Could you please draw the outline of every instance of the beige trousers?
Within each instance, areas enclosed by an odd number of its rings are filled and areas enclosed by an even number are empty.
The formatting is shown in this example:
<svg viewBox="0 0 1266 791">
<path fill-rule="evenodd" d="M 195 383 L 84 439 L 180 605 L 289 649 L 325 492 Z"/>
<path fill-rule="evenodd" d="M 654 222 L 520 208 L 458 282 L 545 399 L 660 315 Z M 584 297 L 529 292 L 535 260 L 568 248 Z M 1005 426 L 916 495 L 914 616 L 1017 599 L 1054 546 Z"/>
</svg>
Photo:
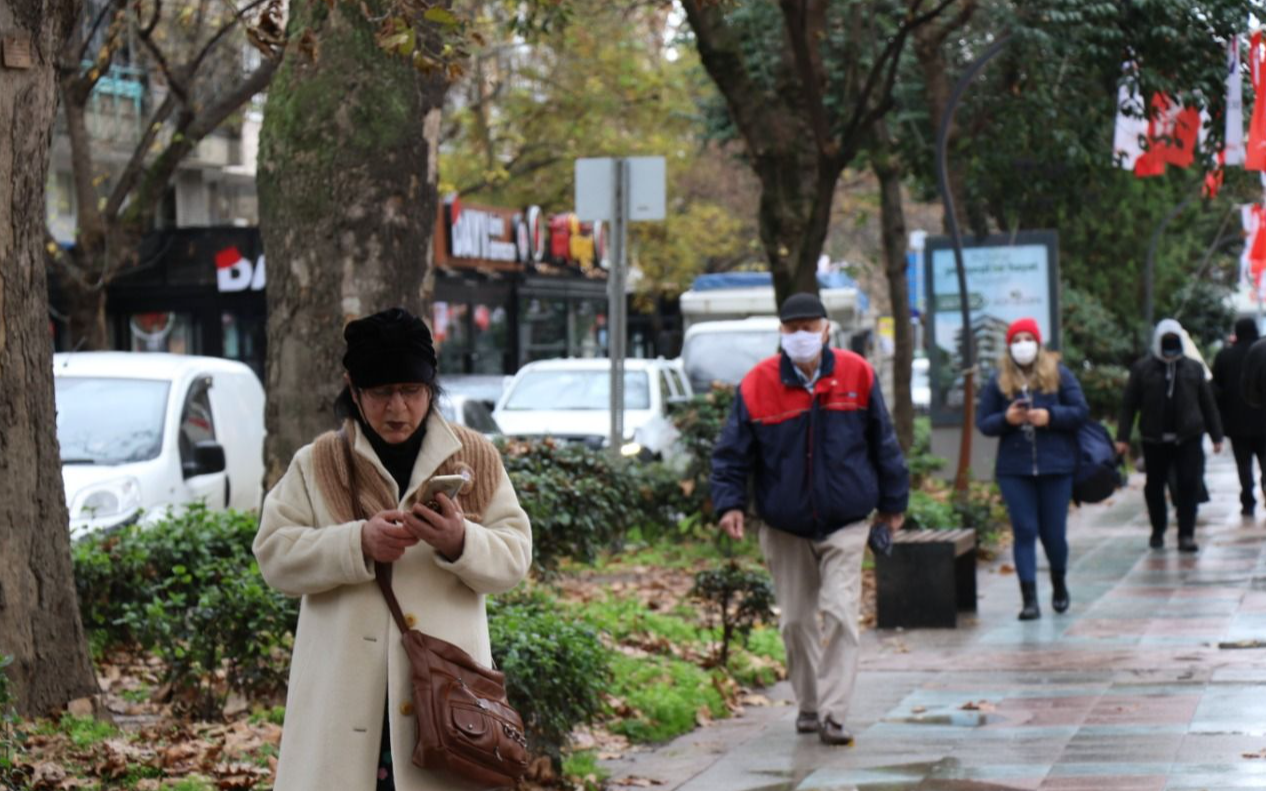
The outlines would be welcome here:
<svg viewBox="0 0 1266 791">
<path fill-rule="evenodd" d="M 857 522 L 840 529 L 819 542 L 762 525 L 759 532 L 759 543 L 772 574 L 777 602 L 780 608 L 780 629 L 786 649 L 789 677 L 801 712 L 816 712 L 840 724 L 845 724 L 857 672 L 860 648 L 859 612 L 861 593 L 862 563 L 868 536 L 867 522 Z"/>
</svg>

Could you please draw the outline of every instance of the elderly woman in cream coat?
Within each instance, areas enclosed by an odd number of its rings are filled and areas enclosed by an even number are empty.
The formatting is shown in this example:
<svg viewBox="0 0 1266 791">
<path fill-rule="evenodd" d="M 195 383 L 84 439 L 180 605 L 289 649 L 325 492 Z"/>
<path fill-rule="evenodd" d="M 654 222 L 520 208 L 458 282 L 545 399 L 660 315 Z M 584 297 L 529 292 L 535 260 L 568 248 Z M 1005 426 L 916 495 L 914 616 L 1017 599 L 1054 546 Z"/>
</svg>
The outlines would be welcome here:
<svg viewBox="0 0 1266 791">
<path fill-rule="evenodd" d="M 375 582 L 375 562 L 393 564 L 392 585 L 410 626 L 455 644 L 486 665 L 492 663 L 484 596 L 511 590 L 526 576 L 531 560 L 530 525 L 495 449 L 483 437 L 446 422 L 434 408 L 436 356 L 426 324 L 403 310 L 393 309 L 347 325 L 346 388 L 340 400 L 346 419 L 342 433 L 329 433 L 297 452 L 287 472 L 266 498 L 254 550 L 264 579 L 281 592 L 303 598 L 294 646 L 276 791 L 421 791 L 471 787 L 463 781 L 417 768 L 410 761 L 417 740 L 408 662 L 398 629 Z M 464 473 L 471 482 L 454 501 L 439 494 L 439 512 L 420 504 L 406 506 L 434 474 Z M 354 519 L 347 481 L 347 460 L 354 460 L 365 520 Z"/>
</svg>

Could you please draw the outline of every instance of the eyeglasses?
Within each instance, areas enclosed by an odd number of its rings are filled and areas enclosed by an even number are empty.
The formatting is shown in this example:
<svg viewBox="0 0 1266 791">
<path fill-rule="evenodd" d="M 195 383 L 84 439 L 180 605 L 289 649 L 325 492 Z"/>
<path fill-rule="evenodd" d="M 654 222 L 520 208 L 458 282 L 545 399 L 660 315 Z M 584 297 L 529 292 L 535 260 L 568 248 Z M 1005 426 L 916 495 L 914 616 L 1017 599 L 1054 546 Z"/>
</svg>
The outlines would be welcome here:
<svg viewBox="0 0 1266 791">
<path fill-rule="evenodd" d="M 428 389 L 423 385 L 417 384 L 408 384 L 410 385 L 386 386 L 363 389 L 359 392 L 369 400 L 378 404 L 388 404 L 398 393 L 405 402 L 413 402 L 419 400 Z"/>
</svg>

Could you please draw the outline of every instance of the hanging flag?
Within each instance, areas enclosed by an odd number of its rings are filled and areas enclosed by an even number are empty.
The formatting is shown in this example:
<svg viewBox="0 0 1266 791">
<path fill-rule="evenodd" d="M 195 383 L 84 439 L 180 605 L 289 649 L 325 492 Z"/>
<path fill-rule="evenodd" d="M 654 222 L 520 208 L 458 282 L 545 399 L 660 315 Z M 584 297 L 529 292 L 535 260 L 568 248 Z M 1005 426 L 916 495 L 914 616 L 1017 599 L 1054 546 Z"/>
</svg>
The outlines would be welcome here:
<svg viewBox="0 0 1266 791">
<path fill-rule="evenodd" d="M 1259 204 L 1246 204 L 1241 207 L 1242 225 L 1245 237 L 1244 250 L 1241 257 L 1241 281 L 1251 286 L 1253 294 L 1261 301 L 1263 293 L 1263 273 L 1266 273 L 1266 233 L 1263 229 L 1266 224 L 1266 207 Z"/>
<path fill-rule="evenodd" d="M 1225 167 L 1227 156 L 1225 147 L 1216 157 L 1217 167 L 1206 174 L 1204 184 L 1204 196 L 1211 200 L 1216 198 L 1224 182 Z"/>
<path fill-rule="evenodd" d="M 1154 152 L 1164 163 L 1184 168 L 1189 167 L 1194 160 L 1194 153 L 1202 125 L 1200 111 L 1194 107 L 1184 107 L 1165 94 L 1155 93 L 1152 98 L 1153 117 L 1149 127 L 1149 153 Z"/>
<path fill-rule="evenodd" d="M 1266 63 L 1262 62 L 1266 54 L 1266 50 L 1263 46 L 1261 30 L 1252 34 L 1249 52 L 1250 78 L 1256 99 L 1251 118 L 1245 156 L 1245 168 L 1253 170 L 1266 170 L 1266 91 L 1263 84 L 1266 80 Z"/>
<path fill-rule="evenodd" d="M 1244 127 L 1241 65 L 1238 35 L 1228 44 L 1228 56 L 1226 85 L 1225 136 L 1224 141 L 1225 165 L 1242 166 L 1245 161 Z"/>
<path fill-rule="evenodd" d="M 1135 171 L 1138 160 L 1144 156 L 1143 143 L 1148 133 L 1148 122 L 1141 97 L 1136 88 L 1123 81 L 1119 88 L 1114 136 L 1114 158 L 1121 168 Z M 1133 64 L 1127 63 L 1122 70 L 1127 73 L 1134 70 Z"/>
</svg>

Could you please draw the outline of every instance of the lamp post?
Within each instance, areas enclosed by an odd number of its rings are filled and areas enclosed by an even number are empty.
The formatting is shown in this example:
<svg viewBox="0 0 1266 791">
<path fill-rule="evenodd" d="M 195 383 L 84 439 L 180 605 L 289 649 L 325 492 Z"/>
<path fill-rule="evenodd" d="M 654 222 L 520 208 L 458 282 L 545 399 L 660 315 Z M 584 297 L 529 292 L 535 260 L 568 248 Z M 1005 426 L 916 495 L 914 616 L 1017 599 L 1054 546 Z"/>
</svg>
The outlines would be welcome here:
<svg viewBox="0 0 1266 791">
<path fill-rule="evenodd" d="M 970 462 L 974 424 L 974 375 L 975 371 L 974 348 L 969 300 L 963 256 L 961 235 L 955 212 L 953 196 L 949 183 L 947 163 L 947 149 L 949 132 L 957 105 L 968 86 L 990 60 L 1000 53 L 1010 41 L 1010 35 L 1005 35 L 996 41 L 971 65 L 955 84 L 938 131 L 936 157 L 938 183 L 945 209 L 946 223 L 950 233 L 954 253 L 963 333 L 962 360 L 964 379 L 963 414 L 958 464 L 954 486 L 960 496 L 965 494 L 968 488 Z"/>
</svg>

